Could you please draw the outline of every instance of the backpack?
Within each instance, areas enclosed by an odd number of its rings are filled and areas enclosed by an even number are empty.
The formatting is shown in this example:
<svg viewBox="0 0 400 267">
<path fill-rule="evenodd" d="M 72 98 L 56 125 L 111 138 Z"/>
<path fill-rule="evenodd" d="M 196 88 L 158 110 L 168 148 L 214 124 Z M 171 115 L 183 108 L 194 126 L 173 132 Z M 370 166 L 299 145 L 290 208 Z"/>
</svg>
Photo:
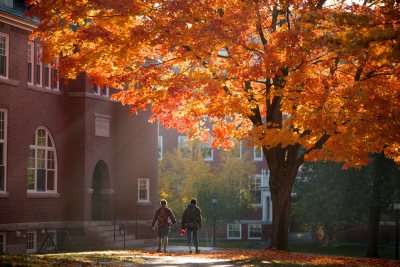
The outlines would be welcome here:
<svg viewBox="0 0 400 267">
<path fill-rule="evenodd" d="M 168 208 L 163 207 L 161 208 L 160 208 L 158 216 L 158 225 L 161 226 L 168 226 L 169 224 L 168 220 L 169 214 L 168 210 L 166 209 Z"/>
<path fill-rule="evenodd" d="M 196 208 L 194 207 L 190 207 L 192 208 L 187 208 L 186 217 L 186 227 L 193 228 L 198 226 L 197 219 Z"/>
</svg>

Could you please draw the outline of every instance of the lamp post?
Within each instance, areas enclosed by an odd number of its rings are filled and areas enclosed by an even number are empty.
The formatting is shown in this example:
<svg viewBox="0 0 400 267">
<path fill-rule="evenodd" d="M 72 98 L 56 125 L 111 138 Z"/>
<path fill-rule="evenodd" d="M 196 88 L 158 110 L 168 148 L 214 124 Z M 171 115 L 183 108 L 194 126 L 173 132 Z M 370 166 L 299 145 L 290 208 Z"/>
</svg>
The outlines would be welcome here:
<svg viewBox="0 0 400 267">
<path fill-rule="evenodd" d="M 395 259 L 398 260 L 399 258 L 399 227 L 398 223 L 399 219 L 398 217 L 400 208 L 400 199 L 398 198 L 392 202 L 394 210 L 395 210 L 395 224 L 396 230 L 395 247 Z"/>
<path fill-rule="evenodd" d="M 211 247 L 216 247 L 216 209 L 217 197 L 217 193 L 213 192 L 211 197 L 213 208 L 213 233 Z"/>
</svg>

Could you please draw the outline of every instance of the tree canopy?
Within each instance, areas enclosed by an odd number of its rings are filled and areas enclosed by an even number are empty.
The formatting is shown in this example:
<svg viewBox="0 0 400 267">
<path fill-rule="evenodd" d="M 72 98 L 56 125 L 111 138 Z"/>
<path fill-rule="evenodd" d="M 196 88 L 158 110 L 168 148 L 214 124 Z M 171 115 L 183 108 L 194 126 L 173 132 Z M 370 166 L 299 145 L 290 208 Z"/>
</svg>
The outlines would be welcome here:
<svg viewBox="0 0 400 267">
<path fill-rule="evenodd" d="M 144 1 L 128 0 L 28 0 L 32 14 L 39 17 L 41 23 L 32 38 L 39 37 L 45 49 L 43 56 L 50 62 L 60 55 L 60 73 L 62 77 L 72 78 L 83 71 L 97 83 L 120 89 L 113 99 L 130 106 L 133 112 L 150 108 L 154 120 L 204 141 L 211 140 L 214 146 L 231 147 L 234 139 L 249 139 L 251 145 L 262 147 L 268 163 L 273 207 L 273 234 L 271 247 L 286 249 L 290 199 L 290 192 L 299 167 L 306 160 L 332 160 L 346 162 L 348 166 L 361 166 L 369 161 L 368 152 L 383 152 L 400 163 L 399 138 L 400 129 L 399 34 L 400 3 L 392 0 L 365 1 L 361 3 L 346 1 L 307 0 L 281 1 L 257 0 L 148 0 Z"/>
</svg>

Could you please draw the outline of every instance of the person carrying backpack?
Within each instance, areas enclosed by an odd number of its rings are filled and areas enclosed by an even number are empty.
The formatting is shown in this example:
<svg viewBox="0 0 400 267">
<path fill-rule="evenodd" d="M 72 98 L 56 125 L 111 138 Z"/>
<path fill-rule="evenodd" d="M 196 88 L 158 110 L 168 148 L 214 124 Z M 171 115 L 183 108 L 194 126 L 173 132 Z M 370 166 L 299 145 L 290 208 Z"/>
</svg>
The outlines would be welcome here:
<svg viewBox="0 0 400 267">
<path fill-rule="evenodd" d="M 192 234 L 195 248 L 195 252 L 198 253 L 200 252 L 198 246 L 198 229 L 201 229 L 201 219 L 202 221 L 201 209 L 196 205 L 197 201 L 195 198 L 191 199 L 190 203 L 185 210 L 182 216 L 181 224 L 181 228 L 185 230 L 186 230 L 188 247 L 189 247 L 189 253 L 192 253 L 191 244 L 192 246 Z"/>
<path fill-rule="evenodd" d="M 166 250 L 168 243 L 168 236 L 170 229 L 170 225 L 176 223 L 176 219 L 171 209 L 166 206 L 167 205 L 167 201 L 163 198 L 160 202 L 160 206 L 156 211 L 153 218 L 152 225 L 153 231 L 155 228 L 156 222 L 158 226 L 158 247 L 157 252 L 161 252 L 161 247 L 163 244 L 163 251 L 166 252 Z"/>
</svg>

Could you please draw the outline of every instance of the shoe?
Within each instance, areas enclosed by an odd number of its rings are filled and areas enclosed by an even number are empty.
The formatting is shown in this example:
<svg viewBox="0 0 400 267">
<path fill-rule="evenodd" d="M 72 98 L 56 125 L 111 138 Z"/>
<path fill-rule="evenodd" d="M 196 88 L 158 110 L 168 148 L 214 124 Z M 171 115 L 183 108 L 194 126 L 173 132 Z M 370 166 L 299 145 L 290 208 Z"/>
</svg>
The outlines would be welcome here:
<svg viewBox="0 0 400 267">
<path fill-rule="evenodd" d="M 193 252 L 190 250 L 189 253 L 190 254 Z"/>
<path fill-rule="evenodd" d="M 167 253 L 167 251 L 165 250 L 162 251 L 165 253 Z"/>
<path fill-rule="evenodd" d="M 200 250 L 197 249 L 195 253 L 197 254 L 200 253 Z"/>
<path fill-rule="evenodd" d="M 161 249 L 157 249 L 156 252 L 161 252 Z"/>
</svg>

